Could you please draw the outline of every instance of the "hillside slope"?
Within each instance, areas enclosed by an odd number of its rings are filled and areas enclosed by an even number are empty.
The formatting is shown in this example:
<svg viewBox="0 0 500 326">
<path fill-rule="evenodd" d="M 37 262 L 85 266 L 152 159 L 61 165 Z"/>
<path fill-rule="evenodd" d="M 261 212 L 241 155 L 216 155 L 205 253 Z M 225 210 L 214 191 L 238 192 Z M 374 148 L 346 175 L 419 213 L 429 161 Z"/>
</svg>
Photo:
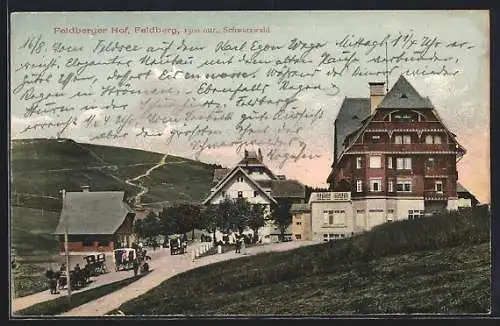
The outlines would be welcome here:
<svg viewBox="0 0 500 326">
<path fill-rule="evenodd" d="M 124 182 L 140 175 L 158 163 L 163 158 L 164 154 L 133 149 L 80 143 L 67 139 L 29 139 L 29 140 L 12 140 L 11 161 L 12 180 L 11 189 L 13 194 L 12 199 L 12 205 L 53 210 L 59 210 L 61 205 L 59 191 L 63 188 L 69 191 L 80 191 L 80 185 L 91 185 L 92 191 L 115 190 L 125 190 L 128 196 L 134 196 L 142 189 Z M 200 162 L 168 155 L 164 165 L 154 171 L 150 176 L 143 178 L 138 182 L 148 186 L 149 190 L 140 200 L 144 203 L 159 202 L 169 202 L 180 200 L 200 201 L 210 190 L 214 166 Z"/>
<path fill-rule="evenodd" d="M 490 217 L 487 209 L 476 210 L 383 225 L 361 235 L 329 244 L 322 244 L 279 253 L 269 253 L 206 266 L 173 277 L 151 291 L 119 307 L 126 315 L 168 315 L 172 314 L 201 315 L 223 314 L 228 315 L 314 315 L 396 313 L 487 313 L 490 308 Z"/>
</svg>

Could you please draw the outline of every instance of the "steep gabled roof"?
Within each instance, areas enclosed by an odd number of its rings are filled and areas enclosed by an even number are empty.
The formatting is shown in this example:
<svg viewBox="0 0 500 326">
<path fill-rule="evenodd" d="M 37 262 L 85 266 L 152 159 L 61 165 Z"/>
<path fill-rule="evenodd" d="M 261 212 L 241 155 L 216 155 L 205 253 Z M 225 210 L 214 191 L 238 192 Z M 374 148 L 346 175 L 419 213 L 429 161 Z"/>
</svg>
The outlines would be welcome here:
<svg viewBox="0 0 500 326">
<path fill-rule="evenodd" d="M 260 165 L 264 166 L 263 162 L 261 160 L 255 151 L 251 150 L 245 150 L 245 157 L 237 164 L 240 165 Z"/>
<path fill-rule="evenodd" d="M 457 192 L 468 193 L 470 193 L 461 183 L 457 182 L 456 189 Z"/>
<path fill-rule="evenodd" d="M 301 183 L 296 180 L 273 180 L 271 186 L 271 193 L 273 197 L 278 198 L 305 198 L 305 186 Z"/>
<path fill-rule="evenodd" d="M 363 125 L 363 120 L 370 115 L 370 98 L 349 98 L 345 97 L 335 121 L 335 129 L 336 139 L 334 153 L 335 151 L 335 158 L 338 159 L 343 149 L 344 142 L 347 136 Z"/>
<path fill-rule="evenodd" d="M 415 89 L 406 79 L 402 74 L 397 81 L 390 90 L 384 97 L 378 108 L 395 109 L 412 109 L 427 108 L 432 109 L 434 107 L 428 97 L 422 97 Z"/>
<path fill-rule="evenodd" d="M 231 169 L 227 168 L 222 168 L 220 169 L 215 169 L 214 171 L 213 182 L 216 183 L 217 183 L 222 180 L 225 176 L 231 172 Z"/>
<path fill-rule="evenodd" d="M 127 215 L 136 213 L 124 201 L 124 191 L 108 191 L 106 192 L 67 192 L 64 197 L 62 210 L 59 222 L 54 234 L 64 234 L 65 230 L 65 221 L 67 222 L 68 228 L 68 234 L 114 234 L 123 223 Z"/>
<path fill-rule="evenodd" d="M 207 204 L 215 195 L 219 193 L 222 189 L 229 181 L 233 179 L 236 174 L 241 173 L 245 178 L 247 180 L 253 185 L 267 198 L 273 203 L 276 204 L 276 200 L 272 197 L 254 180 L 239 166 L 236 166 L 227 176 L 216 185 L 214 190 L 203 202 L 203 204 Z"/>
</svg>

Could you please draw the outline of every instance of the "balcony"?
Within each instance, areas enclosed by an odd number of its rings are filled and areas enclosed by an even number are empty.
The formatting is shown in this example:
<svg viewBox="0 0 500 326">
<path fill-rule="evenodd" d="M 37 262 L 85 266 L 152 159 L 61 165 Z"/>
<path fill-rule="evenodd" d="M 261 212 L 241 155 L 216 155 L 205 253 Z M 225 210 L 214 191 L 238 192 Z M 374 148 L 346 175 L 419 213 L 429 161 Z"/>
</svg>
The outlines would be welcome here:
<svg viewBox="0 0 500 326">
<path fill-rule="evenodd" d="M 433 190 L 427 190 L 429 191 L 424 191 L 424 200 L 435 200 L 437 201 L 448 200 L 448 193 L 446 192 L 440 192 Z"/>
<path fill-rule="evenodd" d="M 334 201 L 350 201 L 351 199 L 351 192 L 315 192 L 317 193 L 312 193 L 310 197 L 310 202 L 315 202 Z"/>
<path fill-rule="evenodd" d="M 405 144 L 383 143 L 379 143 L 375 144 L 357 144 L 352 146 L 351 151 L 358 152 L 380 152 L 401 153 L 424 152 L 449 152 L 458 153 L 459 151 L 454 144 L 427 144 L 423 143 Z"/>
<path fill-rule="evenodd" d="M 376 121 L 372 121 L 373 126 L 370 127 L 369 130 L 375 129 L 380 130 L 389 130 L 394 131 L 399 130 L 403 131 L 410 130 L 422 130 L 424 131 L 429 130 L 436 131 L 440 131 L 444 132 L 445 130 L 440 122 L 436 121 L 432 122 L 433 121 L 421 122 L 398 122 Z"/>
<path fill-rule="evenodd" d="M 448 177 L 448 169 L 446 168 L 441 168 L 433 167 L 435 168 L 429 167 L 425 167 L 424 172 L 424 176 L 427 177 L 435 177 L 444 178 Z"/>
</svg>

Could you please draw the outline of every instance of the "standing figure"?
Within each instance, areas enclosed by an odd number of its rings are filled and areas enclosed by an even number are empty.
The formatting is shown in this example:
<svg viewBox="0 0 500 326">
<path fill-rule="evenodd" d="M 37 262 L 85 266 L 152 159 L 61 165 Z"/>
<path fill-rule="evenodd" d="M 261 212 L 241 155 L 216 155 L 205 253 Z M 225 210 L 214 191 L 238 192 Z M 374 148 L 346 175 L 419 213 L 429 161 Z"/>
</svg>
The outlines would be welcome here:
<svg viewBox="0 0 500 326">
<path fill-rule="evenodd" d="M 139 262 L 137 258 L 133 260 L 133 264 L 134 276 L 137 276 L 139 267 Z"/>
<path fill-rule="evenodd" d="M 241 247 L 241 239 L 238 235 L 236 238 L 236 243 L 235 241 L 236 247 L 235 253 L 240 253 Z"/>
</svg>

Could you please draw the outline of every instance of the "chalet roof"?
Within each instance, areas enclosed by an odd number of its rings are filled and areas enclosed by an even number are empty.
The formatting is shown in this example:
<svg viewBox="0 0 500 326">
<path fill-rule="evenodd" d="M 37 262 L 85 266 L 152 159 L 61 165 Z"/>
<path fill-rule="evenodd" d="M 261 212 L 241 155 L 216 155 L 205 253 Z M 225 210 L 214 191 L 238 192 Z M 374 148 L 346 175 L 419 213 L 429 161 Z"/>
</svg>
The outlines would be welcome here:
<svg viewBox="0 0 500 326">
<path fill-rule="evenodd" d="M 306 203 L 296 203 L 291 205 L 291 209 L 289 209 L 293 212 L 310 212 L 311 210 L 310 205 Z"/>
<path fill-rule="evenodd" d="M 344 142 L 347 136 L 352 133 L 363 125 L 363 120 L 370 115 L 370 98 L 345 98 L 342 104 L 336 119 L 335 124 L 336 141 L 334 150 L 335 154 L 335 158 L 338 158 L 342 152 Z"/>
<path fill-rule="evenodd" d="M 378 108 L 397 109 L 410 109 L 427 108 L 432 109 L 434 107 L 428 97 L 422 97 L 410 83 L 406 79 L 402 74 L 397 81 L 390 90 L 384 97 Z"/>
<path fill-rule="evenodd" d="M 305 198 L 305 186 L 299 182 L 295 180 L 273 180 L 271 187 L 271 193 L 273 197 L 278 198 Z"/>
<path fill-rule="evenodd" d="M 252 150 L 245 150 L 244 153 L 245 153 L 244 158 L 237 164 L 240 165 L 260 165 L 264 166 L 261 154 L 259 149 L 259 153 L 256 152 Z"/>
<path fill-rule="evenodd" d="M 214 191 L 201 203 L 205 204 L 209 203 L 210 200 L 223 189 L 226 184 L 235 177 L 238 173 L 242 174 L 249 183 L 255 186 L 259 190 L 260 190 L 262 194 L 272 202 L 276 204 L 276 200 L 272 197 L 253 179 L 248 175 L 242 167 L 237 165 L 231 172 L 227 175 L 215 186 Z"/>
<path fill-rule="evenodd" d="M 54 234 L 64 234 L 65 230 L 65 220 L 68 224 L 68 234 L 114 234 L 123 223 L 126 217 L 130 213 L 136 214 L 124 200 L 124 191 L 108 191 L 106 192 L 67 192 L 64 199 L 60 219 Z"/>
<path fill-rule="evenodd" d="M 272 184 L 274 180 L 255 180 L 257 184 L 258 183 L 262 188 L 271 188 Z"/>
<path fill-rule="evenodd" d="M 457 192 L 466 193 L 470 193 L 463 185 L 458 182 L 457 181 L 456 190 Z"/>
<path fill-rule="evenodd" d="M 227 168 L 222 168 L 220 169 L 216 169 L 214 170 L 213 181 L 215 183 L 217 183 L 222 180 L 225 176 L 231 172 L 231 169 Z"/>
</svg>

